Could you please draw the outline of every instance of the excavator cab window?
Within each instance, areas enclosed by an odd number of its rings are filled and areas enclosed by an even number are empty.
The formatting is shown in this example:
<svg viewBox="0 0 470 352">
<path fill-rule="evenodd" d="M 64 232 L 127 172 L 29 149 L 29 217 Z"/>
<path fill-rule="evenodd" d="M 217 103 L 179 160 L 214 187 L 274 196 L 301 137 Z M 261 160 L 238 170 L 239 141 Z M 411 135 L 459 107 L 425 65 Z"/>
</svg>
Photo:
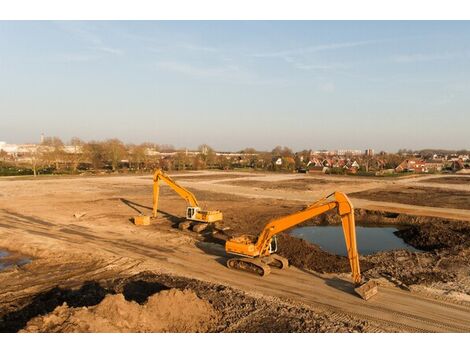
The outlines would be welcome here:
<svg viewBox="0 0 470 352">
<path fill-rule="evenodd" d="M 277 239 L 276 237 L 278 236 L 274 236 L 271 240 L 269 250 L 270 253 L 275 253 L 277 250 Z"/>
<path fill-rule="evenodd" d="M 188 207 L 187 210 L 187 217 L 185 218 L 190 219 L 194 219 L 198 209 L 197 207 Z"/>
</svg>

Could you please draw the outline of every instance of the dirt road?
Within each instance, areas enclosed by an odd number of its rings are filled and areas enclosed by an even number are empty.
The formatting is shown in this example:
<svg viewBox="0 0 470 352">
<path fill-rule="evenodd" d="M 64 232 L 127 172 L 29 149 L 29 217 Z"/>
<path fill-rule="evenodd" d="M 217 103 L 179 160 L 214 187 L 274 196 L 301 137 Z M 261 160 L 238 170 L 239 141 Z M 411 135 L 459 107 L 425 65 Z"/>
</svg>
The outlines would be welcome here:
<svg viewBox="0 0 470 352">
<path fill-rule="evenodd" d="M 367 302 L 354 295 L 350 281 L 345 275 L 321 275 L 292 267 L 284 271 L 273 271 L 271 275 L 261 279 L 250 274 L 230 270 L 225 267 L 225 257 L 223 247 L 217 244 L 198 241 L 194 236 L 171 228 L 173 217 L 184 210 L 185 203 L 169 193 L 162 193 L 162 211 L 168 215 L 146 228 L 137 228 L 127 220 L 137 212 L 122 199 L 146 206 L 150 206 L 151 188 L 150 177 L 125 177 L 86 179 L 58 179 L 31 181 L 0 181 L 0 248 L 20 252 L 33 258 L 32 263 L 15 269 L 0 272 L 0 303 L 3 310 L 14 310 L 22 300 L 58 285 L 77 286 L 86 281 L 127 276 L 148 270 L 199 279 L 240 289 L 252 295 L 274 297 L 308 307 L 337 321 L 353 321 L 359 319 L 367 322 L 365 331 L 445 331 L 470 332 L 470 305 L 450 299 L 401 290 L 388 285 L 380 288 L 380 295 Z M 239 196 L 248 197 L 237 199 L 242 210 L 247 211 L 250 198 L 260 198 L 310 201 L 332 189 L 333 185 L 305 194 L 301 192 L 264 190 L 221 184 L 231 179 L 226 177 L 222 180 L 198 181 L 180 181 L 195 190 L 209 190 L 218 197 L 213 202 L 230 203 Z M 470 212 L 451 209 L 429 209 L 387 204 L 362 203 L 358 200 L 355 207 L 396 206 L 398 211 L 420 212 L 433 215 L 432 211 L 455 218 L 470 219 Z M 382 185 L 374 181 L 369 184 L 352 184 L 350 191 L 369 189 Z M 263 179 L 285 179 L 293 175 L 261 175 Z M 72 215 L 78 212 L 87 214 L 78 220 Z M 137 207 L 147 212 L 146 207 Z"/>
</svg>

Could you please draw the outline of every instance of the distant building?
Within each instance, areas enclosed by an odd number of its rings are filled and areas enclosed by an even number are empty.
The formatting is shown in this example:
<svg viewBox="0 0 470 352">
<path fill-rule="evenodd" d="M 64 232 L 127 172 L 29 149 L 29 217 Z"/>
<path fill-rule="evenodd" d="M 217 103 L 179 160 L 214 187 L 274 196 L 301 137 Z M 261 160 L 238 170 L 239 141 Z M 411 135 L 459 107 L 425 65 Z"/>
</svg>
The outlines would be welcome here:
<svg viewBox="0 0 470 352">
<path fill-rule="evenodd" d="M 374 156 L 374 149 L 366 149 L 364 153 L 366 156 Z"/>
<path fill-rule="evenodd" d="M 363 154 L 362 150 L 358 150 L 344 149 L 339 149 L 341 150 L 336 150 L 336 152 L 335 154 L 339 156 L 352 155 L 356 156 L 361 155 Z"/>
<path fill-rule="evenodd" d="M 395 168 L 396 173 L 397 172 L 403 172 L 407 171 L 410 172 L 423 173 L 428 172 L 425 161 L 421 159 L 406 159 Z"/>
<path fill-rule="evenodd" d="M 428 161 L 425 162 L 425 166 L 428 172 L 429 171 L 442 171 L 443 167 L 444 167 L 444 163 L 439 161 L 433 160 L 432 162 L 428 162 Z"/>
</svg>

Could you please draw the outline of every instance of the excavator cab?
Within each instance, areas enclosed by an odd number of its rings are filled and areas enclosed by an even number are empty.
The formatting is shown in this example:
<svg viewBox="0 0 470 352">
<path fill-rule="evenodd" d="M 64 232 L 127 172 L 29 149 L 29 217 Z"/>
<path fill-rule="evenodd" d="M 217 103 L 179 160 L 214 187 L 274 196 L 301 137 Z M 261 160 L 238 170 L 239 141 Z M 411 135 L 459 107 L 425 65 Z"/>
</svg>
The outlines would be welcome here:
<svg viewBox="0 0 470 352">
<path fill-rule="evenodd" d="M 201 209 L 198 207 L 187 207 L 186 215 L 186 219 L 191 220 L 196 220 L 196 216 L 198 212 Z"/>
<path fill-rule="evenodd" d="M 277 252 L 277 236 L 274 236 L 271 240 L 269 248 L 269 253 L 271 254 Z"/>
</svg>

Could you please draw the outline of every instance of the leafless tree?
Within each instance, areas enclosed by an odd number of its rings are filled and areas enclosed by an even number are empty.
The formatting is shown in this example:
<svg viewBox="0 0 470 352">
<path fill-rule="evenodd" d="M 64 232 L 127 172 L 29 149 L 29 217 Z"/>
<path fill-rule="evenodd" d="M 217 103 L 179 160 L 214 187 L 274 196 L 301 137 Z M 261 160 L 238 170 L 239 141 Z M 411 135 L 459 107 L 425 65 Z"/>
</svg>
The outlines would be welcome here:
<svg viewBox="0 0 470 352">
<path fill-rule="evenodd" d="M 107 159 L 110 163 L 113 171 L 117 170 L 119 163 L 122 159 L 126 158 L 127 152 L 125 145 L 118 139 L 110 139 L 103 142 L 104 151 Z"/>
</svg>

